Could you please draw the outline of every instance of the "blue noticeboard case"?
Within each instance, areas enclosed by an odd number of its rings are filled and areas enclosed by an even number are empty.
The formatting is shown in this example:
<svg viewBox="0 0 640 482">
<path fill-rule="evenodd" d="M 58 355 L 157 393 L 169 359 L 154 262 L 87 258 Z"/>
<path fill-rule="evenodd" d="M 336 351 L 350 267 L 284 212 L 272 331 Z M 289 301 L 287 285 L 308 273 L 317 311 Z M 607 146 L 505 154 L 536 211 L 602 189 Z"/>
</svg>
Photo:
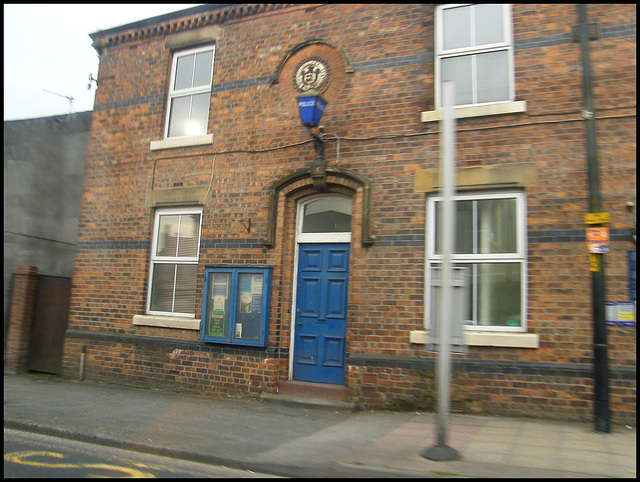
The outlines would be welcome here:
<svg viewBox="0 0 640 482">
<path fill-rule="evenodd" d="M 206 342 L 253 346 L 267 346 L 271 283 L 271 267 L 243 267 L 205 266 L 201 320 L 201 340 Z"/>
</svg>

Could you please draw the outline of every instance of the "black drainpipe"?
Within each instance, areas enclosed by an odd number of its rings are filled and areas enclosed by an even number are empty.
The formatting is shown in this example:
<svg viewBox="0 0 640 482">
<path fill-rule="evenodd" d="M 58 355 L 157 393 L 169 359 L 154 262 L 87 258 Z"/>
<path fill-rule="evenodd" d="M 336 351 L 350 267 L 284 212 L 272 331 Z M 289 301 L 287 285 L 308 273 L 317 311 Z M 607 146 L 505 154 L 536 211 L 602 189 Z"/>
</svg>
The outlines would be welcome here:
<svg viewBox="0 0 640 482">
<path fill-rule="evenodd" d="M 596 254 L 590 253 L 591 258 L 593 317 L 593 345 L 594 381 L 594 428 L 596 433 L 610 433 L 609 381 L 607 346 L 607 332 L 605 312 L 605 288 L 604 255 L 600 253 Z M 583 73 L 584 106 L 583 115 L 585 122 L 589 193 L 589 207 L 591 213 L 601 213 L 601 207 L 595 119 L 595 110 L 593 97 L 591 65 L 589 51 L 589 26 L 587 16 L 587 5 L 581 3 L 577 5 L 579 24 L 578 28 L 581 50 Z"/>
</svg>

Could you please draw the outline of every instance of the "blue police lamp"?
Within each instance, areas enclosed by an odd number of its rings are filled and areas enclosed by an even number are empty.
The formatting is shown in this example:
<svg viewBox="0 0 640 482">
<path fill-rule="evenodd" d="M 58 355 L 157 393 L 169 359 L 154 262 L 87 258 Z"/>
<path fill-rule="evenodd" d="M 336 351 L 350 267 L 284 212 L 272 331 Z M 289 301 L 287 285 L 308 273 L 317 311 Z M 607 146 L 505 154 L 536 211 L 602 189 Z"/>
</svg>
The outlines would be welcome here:
<svg viewBox="0 0 640 482">
<path fill-rule="evenodd" d="M 297 96 L 299 111 L 302 125 L 310 129 L 319 125 L 322 115 L 327 104 L 327 101 L 318 93 L 314 90 L 310 90 Z"/>
<path fill-rule="evenodd" d="M 315 149 L 318 155 L 317 159 L 312 164 L 310 170 L 310 174 L 317 189 L 322 192 L 326 191 L 327 187 L 326 180 L 326 162 L 324 158 L 324 142 L 321 136 L 312 132 L 312 128 L 318 127 L 327 102 L 321 95 L 314 90 L 310 90 L 297 96 L 298 104 L 302 125 L 306 127 L 310 136 L 313 140 Z"/>
</svg>

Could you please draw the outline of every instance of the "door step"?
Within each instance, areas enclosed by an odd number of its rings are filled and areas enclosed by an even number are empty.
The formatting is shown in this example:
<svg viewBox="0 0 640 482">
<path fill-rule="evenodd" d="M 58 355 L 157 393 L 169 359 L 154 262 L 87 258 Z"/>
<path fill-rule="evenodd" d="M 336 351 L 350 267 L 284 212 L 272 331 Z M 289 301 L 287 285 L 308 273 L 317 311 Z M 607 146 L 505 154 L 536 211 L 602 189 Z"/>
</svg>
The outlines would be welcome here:
<svg viewBox="0 0 640 482">
<path fill-rule="evenodd" d="M 295 381 L 288 381 L 279 383 L 279 390 L 278 394 L 264 394 L 262 398 L 264 401 L 275 402 L 282 405 L 312 408 L 337 409 L 356 411 L 356 404 L 347 402 L 347 389 L 343 386 L 318 383 Z"/>
<path fill-rule="evenodd" d="M 335 385 L 329 384 L 298 381 L 288 381 L 279 383 L 279 393 L 285 395 L 291 395 L 304 397 L 343 401 L 347 401 L 347 389 L 342 385 Z"/>
</svg>

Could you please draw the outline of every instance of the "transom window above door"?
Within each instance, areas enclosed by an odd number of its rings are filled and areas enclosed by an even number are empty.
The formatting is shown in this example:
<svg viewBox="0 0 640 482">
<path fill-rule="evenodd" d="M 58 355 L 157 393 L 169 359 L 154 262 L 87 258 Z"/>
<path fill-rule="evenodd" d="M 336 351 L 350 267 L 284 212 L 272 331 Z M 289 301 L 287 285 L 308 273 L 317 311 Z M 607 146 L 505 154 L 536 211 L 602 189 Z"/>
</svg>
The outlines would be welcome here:
<svg viewBox="0 0 640 482">
<path fill-rule="evenodd" d="M 299 207 L 297 236 L 299 242 L 320 242 L 324 241 L 331 242 L 349 242 L 351 234 L 352 202 L 349 198 L 338 196 L 324 196 L 312 198 L 308 201 L 301 203 Z"/>
<path fill-rule="evenodd" d="M 324 197 L 310 201 L 304 205 L 302 224 L 302 233 L 350 232 L 351 227 L 352 204 L 350 199 L 339 197 Z"/>
</svg>

